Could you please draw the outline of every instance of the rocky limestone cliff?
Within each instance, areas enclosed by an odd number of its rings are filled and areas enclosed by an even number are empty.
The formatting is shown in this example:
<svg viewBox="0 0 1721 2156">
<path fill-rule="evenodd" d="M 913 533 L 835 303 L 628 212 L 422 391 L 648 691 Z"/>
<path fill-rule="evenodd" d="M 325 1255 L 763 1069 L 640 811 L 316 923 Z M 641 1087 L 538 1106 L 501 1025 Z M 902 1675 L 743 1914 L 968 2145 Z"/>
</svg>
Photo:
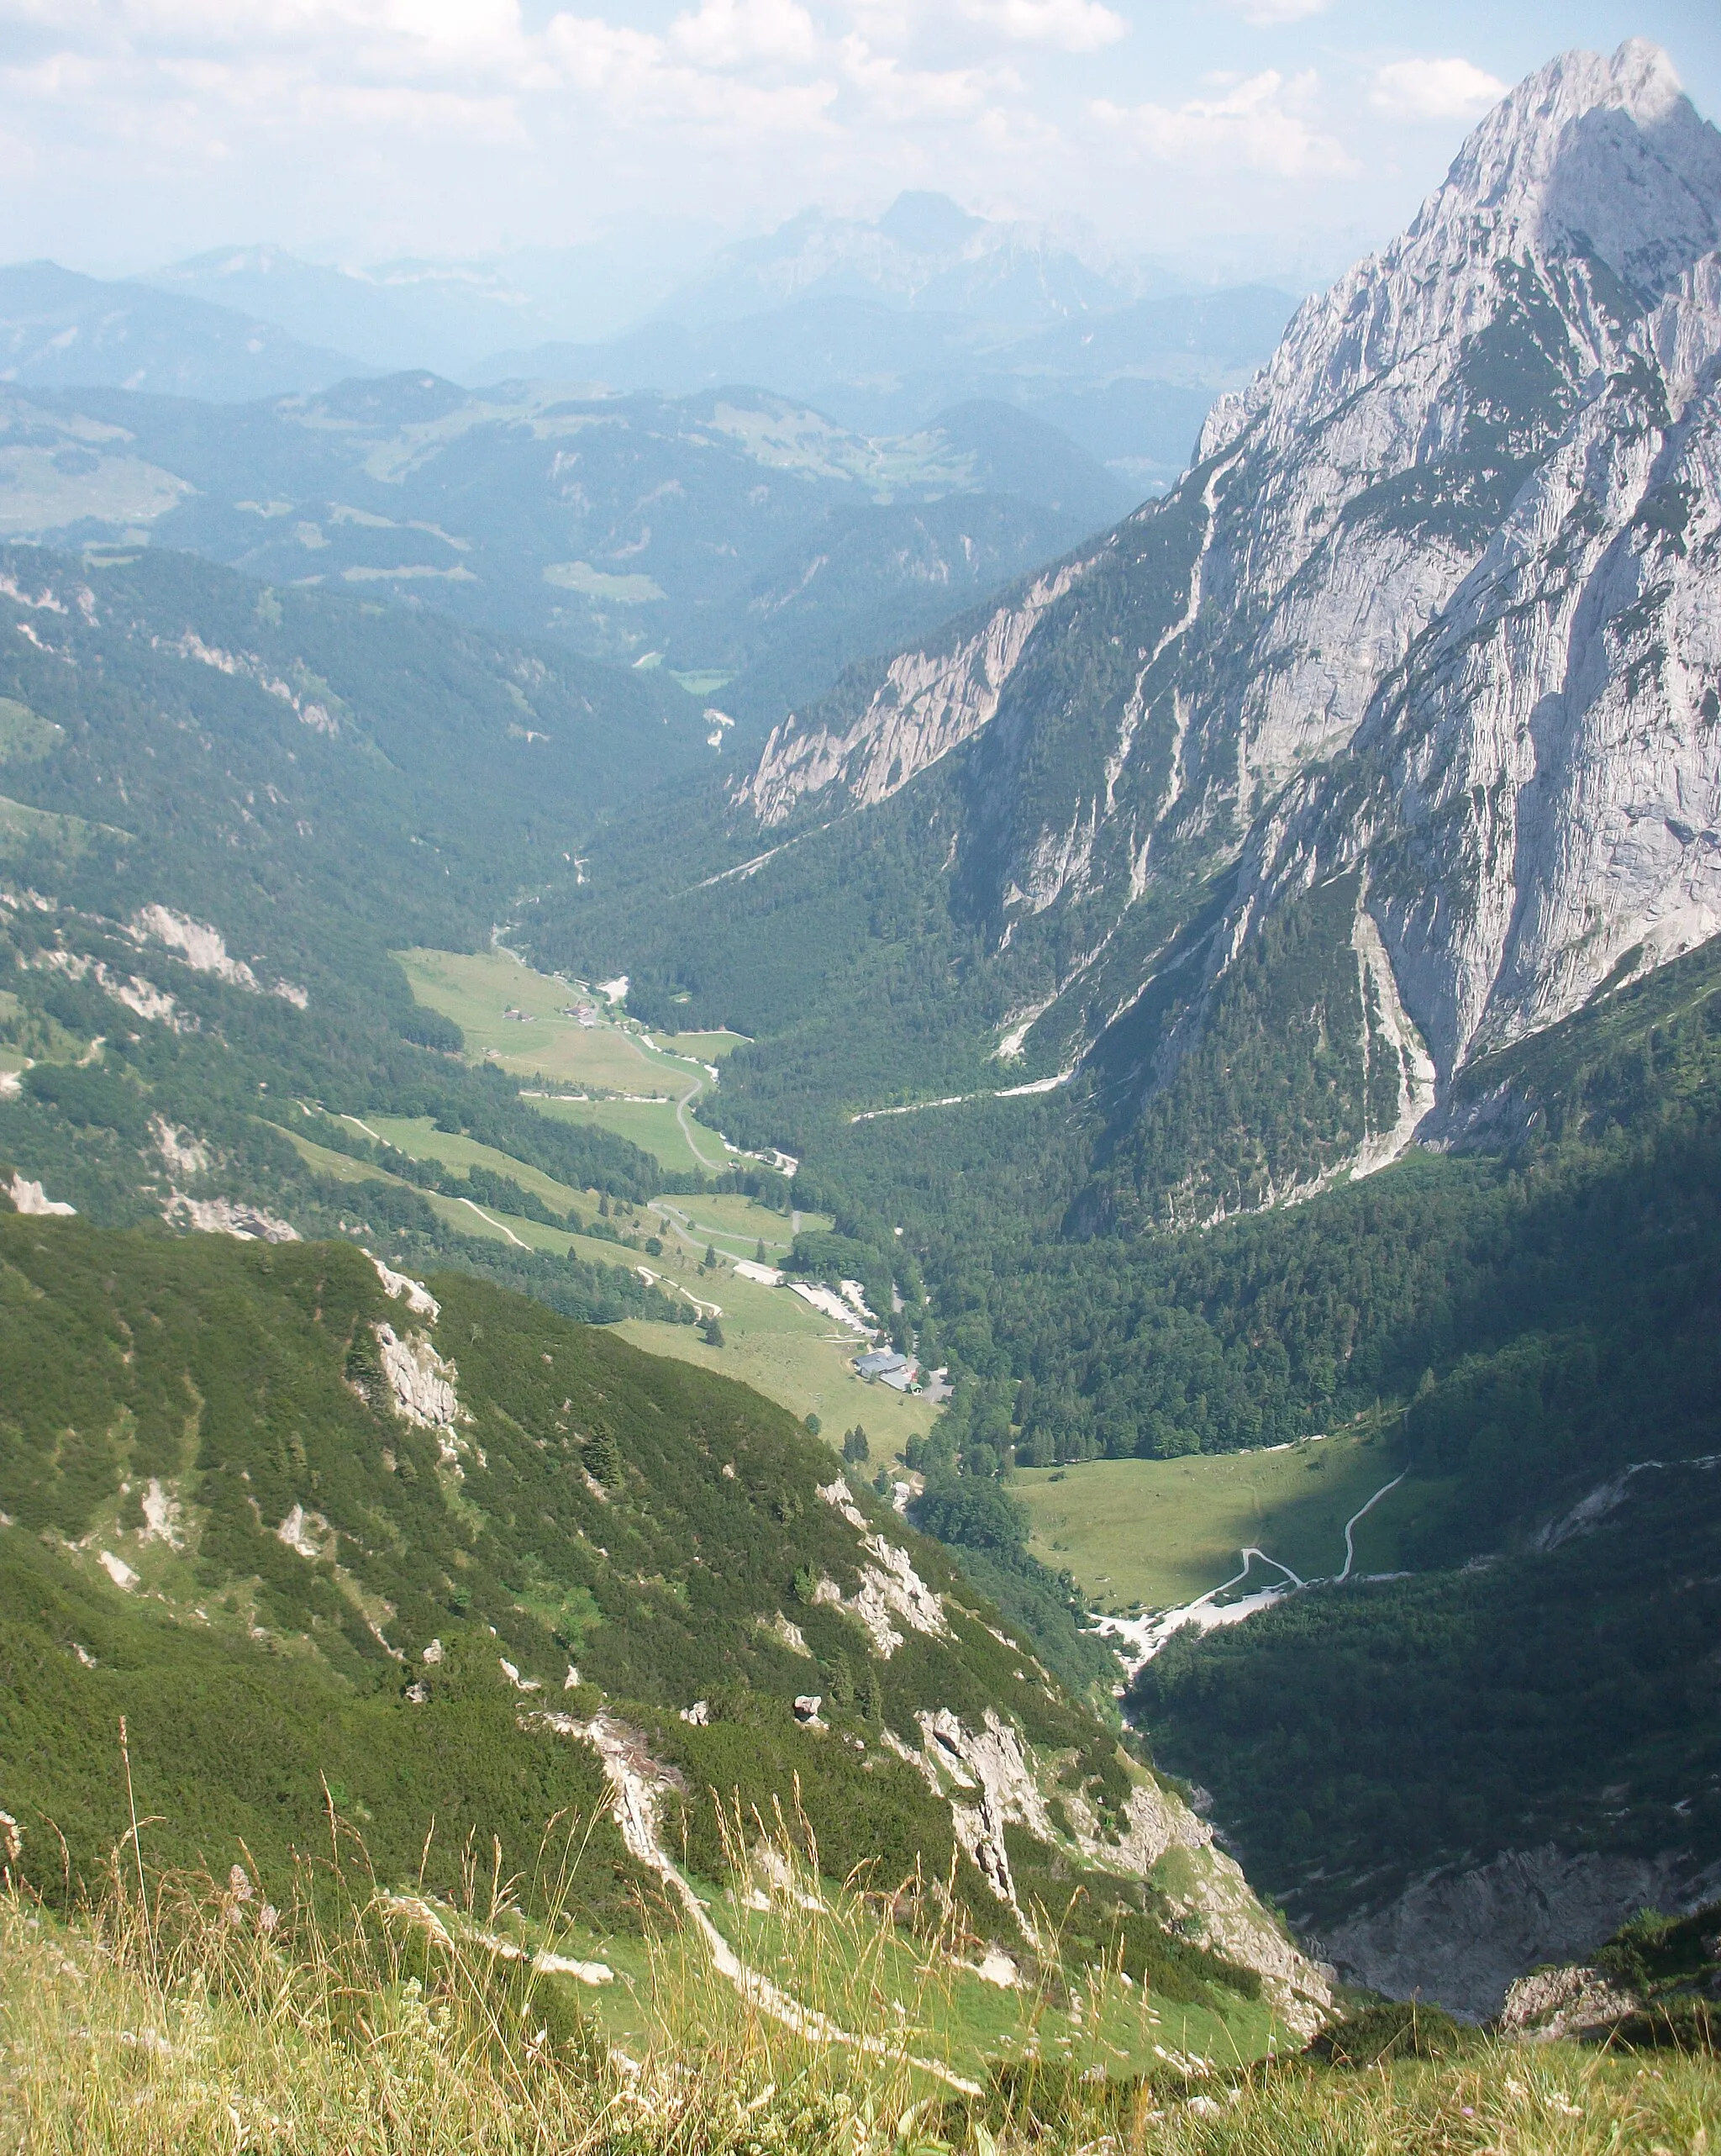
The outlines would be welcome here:
<svg viewBox="0 0 1721 2156">
<path fill-rule="evenodd" d="M 1289 893 L 1361 867 L 1368 912 L 1442 1081 L 1471 1057 L 1557 1021 L 1603 983 L 1646 970 L 1721 931 L 1721 255 L 1712 254 L 1684 272 L 1672 293 L 1636 329 L 1612 370 L 1592 377 L 1580 407 L 1453 599 L 1376 697 L 1350 755 L 1333 771 L 1295 784 L 1252 839 L 1229 941 Z"/>
<path fill-rule="evenodd" d="M 1601 983 L 1648 968 L 1721 929 L 1721 134 L 1697 115 L 1658 50 L 1635 40 L 1609 57 L 1569 52 L 1526 80 L 1481 124 L 1407 232 L 1301 310 L 1251 387 L 1216 406 L 1181 488 L 977 625 L 890 662 L 868 694 L 784 723 L 739 798 L 763 823 L 871 806 L 954 753 L 960 804 L 950 888 L 1024 976 L 1008 1052 L 1078 1056 L 1138 1000 L 1168 951 L 1186 967 L 1172 1025 L 1138 1065 L 1139 1094 L 1162 1088 L 1200 1033 L 1214 988 L 1276 909 L 1340 876 L 1359 879 L 1345 937 L 1357 958 L 1356 1083 L 1376 1104 L 1319 1173 L 1376 1168 L 1438 1125 L 1441 1094 L 1465 1059 L 1565 1015 Z M 1235 862 L 1236 894 L 1204 950 L 1178 945 L 1167 906 Z M 1396 1066 L 1397 1109 L 1370 1077 L 1382 1056 Z"/>
<path fill-rule="evenodd" d="M 1441 1872 L 1416 1881 L 1387 1906 L 1346 1923 L 1327 1938 L 1326 1948 L 1344 1975 L 1394 1998 L 1433 1997 L 1455 2013 L 1478 2021 L 1500 2014 L 1518 1980 L 1545 1963 L 1568 1962 L 1594 1951 L 1629 1917 L 1645 1906 L 1671 1911 L 1693 1910 L 1713 1897 L 1718 1884 L 1715 1868 L 1699 1871 L 1682 1852 L 1650 1857 L 1565 1853 L 1550 1847 L 1505 1853 L 1484 1867 Z M 1534 1993 L 1520 1995 L 1527 2022 Z"/>
<path fill-rule="evenodd" d="M 820 798 L 834 788 L 850 806 L 866 807 L 882 802 L 983 727 L 995 714 L 1001 688 L 1016 666 L 1028 637 L 1046 609 L 1068 588 L 1078 570 L 1068 564 L 1033 580 L 1019 595 L 988 612 L 976 626 L 938 644 L 892 657 L 856 715 L 828 707 L 806 717 L 792 712 L 771 731 L 755 771 L 736 790 L 735 799 L 767 828 L 786 822 L 805 799 Z"/>
<path fill-rule="evenodd" d="M 1131 1790 L 1120 1821 L 1108 1831 L 1084 1796 L 1057 1783 L 1049 1763 L 990 1707 L 973 1730 L 947 1708 L 918 1714 L 923 1748 L 917 1753 L 887 1730 L 883 1742 L 920 1772 L 934 1795 L 949 1799 L 958 1842 L 1002 1902 L 1008 1904 L 1029 1944 L 1040 1945 L 1036 1914 L 1019 1900 L 1006 1844 L 1006 1830 L 1015 1827 L 1045 1846 L 1065 1846 L 1081 1861 L 1116 1875 L 1153 1882 L 1210 1948 L 1258 1973 L 1276 2014 L 1291 2030 L 1305 2037 L 1319 2027 L 1333 2002 L 1331 1972 L 1308 1958 L 1264 1909 L 1234 1860 L 1215 1846 L 1213 1830 L 1180 1796 L 1141 1769 L 1130 1769 Z M 1055 1795 L 1066 1827 L 1056 1824 L 1051 1804 Z"/>
</svg>

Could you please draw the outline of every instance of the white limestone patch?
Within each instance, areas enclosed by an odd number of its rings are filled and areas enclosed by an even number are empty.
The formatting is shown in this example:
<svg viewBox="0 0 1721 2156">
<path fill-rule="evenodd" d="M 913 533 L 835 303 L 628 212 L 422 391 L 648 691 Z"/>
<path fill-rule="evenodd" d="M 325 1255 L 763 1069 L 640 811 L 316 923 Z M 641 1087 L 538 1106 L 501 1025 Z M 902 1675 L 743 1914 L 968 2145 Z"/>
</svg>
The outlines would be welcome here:
<svg viewBox="0 0 1721 2156">
<path fill-rule="evenodd" d="M 211 925 L 201 923 L 157 903 L 142 907 L 130 921 L 131 932 L 139 941 L 155 942 L 175 952 L 188 967 L 252 993 L 261 993 L 261 985 L 250 965 L 229 955 L 223 935 Z"/>
<path fill-rule="evenodd" d="M 157 1478 L 150 1478 L 140 1500 L 145 1525 L 139 1531 L 139 1541 L 145 1545 L 158 1540 L 177 1550 L 184 1547 L 182 1506 L 176 1496 Z"/>
<path fill-rule="evenodd" d="M 465 1417 L 455 1389 L 458 1373 L 455 1365 L 441 1357 L 426 1336 L 415 1332 L 402 1337 L 385 1321 L 373 1329 L 397 1411 L 418 1427 L 448 1433 Z"/>
<path fill-rule="evenodd" d="M 793 712 L 773 730 L 755 768 L 734 796 L 766 828 L 786 820 L 802 800 L 839 785 L 855 807 L 879 804 L 989 724 L 1032 632 L 1048 609 L 1092 562 L 1065 566 L 1038 579 L 1018 604 L 999 607 L 973 635 L 947 649 L 917 649 L 892 658 L 866 710 L 839 733 L 822 723 L 809 727 Z"/>
<path fill-rule="evenodd" d="M 163 1208 L 165 1217 L 200 1232 L 224 1234 L 235 1239 L 276 1244 L 302 1240 L 293 1225 L 258 1206 L 224 1197 L 195 1199 L 172 1189 Z"/>
<path fill-rule="evenodd" d="M 334 1531 L 329 1521 L 320 1512 L 308 1511 L 297 1501 L 275 1531 L 276 1539 L 305 1559 L 314 1561 L 325 1555 L 332 1544 Z"/>
<path fill-rule="evenodd" d="M 92 978 L 103 993 L 140 1019 L 170 1025 L 176 1033 L 197 1031 L 197 1021 L 172 995 L 146 978 L 135 975 L 118 975 L 103 962 L 79 953 L 58 949 L 44 951 L 34 962 L 62 973 L 76 981 Z"/>
<path fill-rule="evenodd" d="M 860 1567 L 860 1584 L 853 1596 L 845 1597 L 834 1580 L 822 1579 L 814 1591 L 814 1601 L 835 1603 L 865 1627 L 877 1653 L 887 1659 L 903 1643 L 904 1634 L 897 1628 L 897 1620 L 926 1635 L 945 1638 L 952 1637 L 941 1597 L 919 1578 L 907 1552 L 871 1531 L 845 1479 L 839 1475 L 830 1484 L 818 1487 L 817 1494 L 859 1531 L 866 1561 Z"/>
<path fill-rule="evenodd" d="M 1534 2043 L 1554 2042 L 1599 2032 L 1643 2005 L 1635 1995 L 1593 1966 L 1568 1964 L 1518 1978 L 1509 1985 L 1497 2022 L 1501 2032 Z"/>
<path fill-rule="evenodd" d="M 796 1655 L 810 1658 L 812 1653 L 799 1626 L 778 1610 L 770 1620 L 761 1616 L 755 1620 L 756 1626 Z M 822 1599 L 815 1589 L 815 1600 Z"/>
<path fill-rule="evenodd" d="M 287 704 L 303 724 L 313 730 L 333 737 L 339 732 L 339 720 L 323 701 L 303 696 L 276 673 L 259 655 L 247 652 L 234 653 L 206 643 L 188 628 L 175 647 L 180 655 L 232 677 L 250 679 L 267 693 Z"/>
<path fill-rule="evenodd" d="M 209 1148 L 187 1131 L 171 1123 L 159 1115 L 151 1118 L 150 1127 L 157 1152 L 171 1173 L 188 1177 L 208 1173 L 213 1163 Z"/>
<path fill-rule="evenodd" d="M 42 1183 L 28 1179 L 15 1169 L 9 1188 L 9 1194 L 16 1211 L 22 1215 L 38 1216 L 72 1216 L 77 1209 L 69 1203 L 48 1198 Z"/>
<path fill-rule="evenodd" d="M 998 1899 L 1009 1906 L 1030 1943 L 1036 1936 L 1031 1918 L 1019 1906 L 1005 1842 L 1005 1827 L 1019 1823 L 1045 1843 L 1055 1838 L 1045 1802 L 1029 1765 L 1019 1737 L 988 1706 L 980 1732 L 966 1731 L 958 1716 L 947 1709 L 919 1711 L 915 1717 L 922 1732 L 924 1767 L 929 1784 L 941 1793 L 948 1784 L 959 1793 L 951 1798 L 952 1824 L 958 1841 Z"/>
<path fill-rule="evenodd" d="M 272 994 L 303 1010 L 308 1006 L 308 991 L 297 984 L 279 980 L 266 989 L 250 965 L 229 953 L 223 935 L 211 925 L 198 922 L 157 903 L 140 908 L 129 925 L 129 933 L 139 941 L 153 941 L 175 953 L 188 967 L 251 994 Z"/>
<path fill-rule="evenodd" d="M 412 1314 L 426 1317 L 434 1323 L 439 1318 L 439 1305 L 424 1284 L 392 1269 L 381 1259 L 367 1250 L 365 1254 L 371 1263 L 386 1293 L 394 1300 L 405 1299 L 408 1309 Z"/>
<path fill-rule="evenodd" d="M 114 1553 L 107 1550 L 98 1552 L 97 1561 L 115 1585 L 127 1591 L 134 1590 L 139 1584 L 139 1576 L 135 1570 Z"/>
</svg>

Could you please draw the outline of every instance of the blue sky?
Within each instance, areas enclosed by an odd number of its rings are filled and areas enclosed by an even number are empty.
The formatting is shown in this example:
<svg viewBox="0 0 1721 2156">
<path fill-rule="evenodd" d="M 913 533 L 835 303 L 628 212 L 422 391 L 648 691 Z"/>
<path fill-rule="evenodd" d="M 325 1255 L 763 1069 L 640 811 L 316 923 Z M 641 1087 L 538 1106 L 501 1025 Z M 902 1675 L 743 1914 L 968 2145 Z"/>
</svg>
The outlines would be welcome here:
<svg viewBox="0 0 1721 2156">
<path fill-rule="evenodd" d="M 1093 245 L 1218 261 L 1247 269 L 1342 258 L 1396 230 L 1439 177 L 1468 128 L 1500 91 L 1561 49 L 1645 35 L 1666 46 L 1700 109 L 1721 115 L 1721 9 L 1713 0 L 1523 0 L 1410 5 L 1401 0 L 0 0 L 0 260 L 47 255 L 94 269 L 138 268 L 224 243 L 262 238 L 357 261 L 563 244 L 683 217 L 723 233 L 763 229 L 813 201 L 840 212 L 876 212 L 903 187 L 941 187 L 976 209 L 1060 223 Z"/>
</svg>

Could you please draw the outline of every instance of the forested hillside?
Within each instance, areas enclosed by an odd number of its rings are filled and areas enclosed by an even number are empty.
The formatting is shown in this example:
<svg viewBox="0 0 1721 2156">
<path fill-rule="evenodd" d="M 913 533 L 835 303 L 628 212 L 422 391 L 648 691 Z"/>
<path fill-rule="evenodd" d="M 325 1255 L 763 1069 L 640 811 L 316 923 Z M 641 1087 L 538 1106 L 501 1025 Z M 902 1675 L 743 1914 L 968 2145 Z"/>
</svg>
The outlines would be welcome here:
<svg viewBox="0 0 1721 2156">
<path fill-rule="evenodd" d="M 623 1138 L 534 1115 L 501 1076 L 458 1059 L 459 1031 L 415 1004 L 391 951 L 420 941 L 482 948 L 535 861 L 574 848 L 619 792 L 703 751 L 696 721 L 678 690 L 426 619 L 316 593 L 275 592 L 182 556 L 155 552 L 99 570 L 70 557 L 18 548 L 0 562 L 0 619 L 10 630 L 0 674 L 0 841 L 8 863 L 0 920 L 0 1149 L 54 1199 L 108 1222 L 261 1209 L 261 1231 L 364 1230 L 420 1262 L 450 1256 L 534 1287 L 584 1317 L 685 1312 L 622 1268 L 503 1247 L 461 1233 L 429 1208 L 413 1182 L 497 1199 L 468 1178 L 409 1170 L 352 1188 L 311 1166 L 282 1130 L 308 1131 L 302 1100 L 361 1115 L 386 1103 L 472 1134 L 570 1185 L 639 1200 L 662 1186 L 658 1163 Z"/>
<path fill-rule="evenodd" d="M 696 716 L 712 704 L 761 739 L 787 698 L 824 693 L 847 662 L 894 646 L 1126 512 L 1136 496 L 1052 424 L 1002 405 L 967 400 L 908 433 L 860 434 L 771 388 L 729 387 L 687 398 L 599 392 L 599 376 L 584 369 L 471 390 L 424 371 L 328 381 L 314 393 L 228 405 L 112 387 L 0 393 L 4 535 L 124 552 L 147 542 L 187 551 L 285 587 L 318 587 L 411 611 L 444 614 L 492 635 L 544 640 L 595 658 L 682 675 Z M 145 309 L 188 304 L 145 293 Z"/>
<path fill-rule="evenodd" d="M 134 1786 L 158 1863 L 243 1848 L 270 1870 L 313 1840 L 330 1801 L 359 1826 L 382 1877 L 455 1893 L 473 1833 L 507 1872 L 530 1872 L 545 1823 L 570 1808 L 590 1827 L 564 1917 L 590 1936 L 675 1924 L 677 1865 L 743 1893 L 779 1804 L 810 1876 L 873 1886 L 911 1928 L 948 1887 L 957 1936 L 1057 1974 L 1114 1943 L 1137 1979 L 1220 2018 L 1271 1984 L 1293 2020 L 1324 1993 L 1178 1800 L 1119 1750 L 1114 1734 L 1058 1689 L 935 1546 L 914 1536 L 784 1412 L 741 1386 L 661 1360 L 463 1273 L 413 1283 L 343 1242 L 265 1247 L 0 1211 L 0 1802 L 27 1829 L 29 1877 L 97 1879 Z M 625 1797 L 610 1826 L 605 1769 Z M 727 1842 L 717 1808 L 740 1804 Z"/>
</svg>

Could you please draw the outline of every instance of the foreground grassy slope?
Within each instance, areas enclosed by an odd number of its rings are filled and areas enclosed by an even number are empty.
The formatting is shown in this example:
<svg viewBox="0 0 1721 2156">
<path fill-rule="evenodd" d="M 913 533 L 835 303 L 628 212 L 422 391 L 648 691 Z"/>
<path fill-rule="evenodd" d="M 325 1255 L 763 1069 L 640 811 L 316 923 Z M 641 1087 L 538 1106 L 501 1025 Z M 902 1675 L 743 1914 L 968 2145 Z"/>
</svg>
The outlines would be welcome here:
<svg viewBox="0 0 1721 2156">
<path fill-rule="evenodd" d="M 134 1798 L 160 1858 L 186 1862 L 245 1846 L 276 1869 L 317 1842 L 331 1803 L 362 1825 L 380 1875 L 454 1890 L 471 1836 L 508 1873 L 531 1873 L 545 1824 L 557 1815 L 594 1821 L 567 1907 L 596 1934 L 663 1920 L 662 1864 L 616 1840 L 592 1717 L 607 1718 L 676 1858 L 706 1879 L 747 1885 L 755 1826 L 784 1812 L 818 1875 L 895 1890 L 910 1927 L 938 1906 L 972 1953 L 992 1939 L 1055 1981 L 1103 1953 L 1250 2047 L 1267 2034 L 1260 1978 L 1233 1958 L 1254 1943 L 1290 1969 L 1284 1944 L 1175 1802 L 1044 1674 L 950 1562 L 866 1492 L 839 1489 L 829 1452 L 782 1410 L 743 1386 L 663 1360 L 468 1275 L 434 1275 L 434 1304 L 346 1243 L 244 1245 L 0 1211 L 0 1807 L 29 1825 L 27 1875 L 94 1879 Z M 982 1741 L 1003 1746 L 989 1812 L 963 1752 Z M 814 1727 L 791 1704 L 810 1692 L 823 1703 Z M 717 1806 L 741 1807 L 727 1840 Z"/>
<path fill-rule="evenodd" d="M 1090 2028 L 1066 2055 L 997 2069 L 957 2092 L 916 2065 L 910 2047 L 924 2035 L 886 2008 L 876 2052 L 809 2042 L 741 2007 L 708 1979 L 652 1987 L 657 2004 L 625 2048 L 605 2043 L 603 1996 L 575 2011 L 508 1947 L 509 1910 L 497 1921 L 481 1894 L 474 1927 L 446 1928 L 354 1892 L 329 1861 L 266 1930 L 252 1879 L 173 1880 L 160 1909 L 172 1922 L 165 1942 L 122 1893 L 92 1920 L 68 1927 L 10 1895 L 0 1903 L 0 2132 L 31 2150 L 181 2156 L 238 2146 L 299 2155 L 514 2156 L 550 2149 L 728 2156 L 855 2156 L 897 2148 L 1073 2151 L 1121 2143 L 1150 2156 L 1389 2156 L 1409 2148 L 1457 2155 L 1586 2156 L 1624 2149 L 1700 2151 L 1721 2131 L 1721 2081 L 1708 2059 L 1460 2042 L 1438 2020 L 1404 2028 L 1383 2062 L 1360 2070 L 1315 2053 L 1245 2071 L 1208 2071 L 1167 2045 L 1137 2075 L 1115 2080 L 1104 2042 Z M 918 2022 L 921 1997 L 894 2001 Z"/>
</svg>

